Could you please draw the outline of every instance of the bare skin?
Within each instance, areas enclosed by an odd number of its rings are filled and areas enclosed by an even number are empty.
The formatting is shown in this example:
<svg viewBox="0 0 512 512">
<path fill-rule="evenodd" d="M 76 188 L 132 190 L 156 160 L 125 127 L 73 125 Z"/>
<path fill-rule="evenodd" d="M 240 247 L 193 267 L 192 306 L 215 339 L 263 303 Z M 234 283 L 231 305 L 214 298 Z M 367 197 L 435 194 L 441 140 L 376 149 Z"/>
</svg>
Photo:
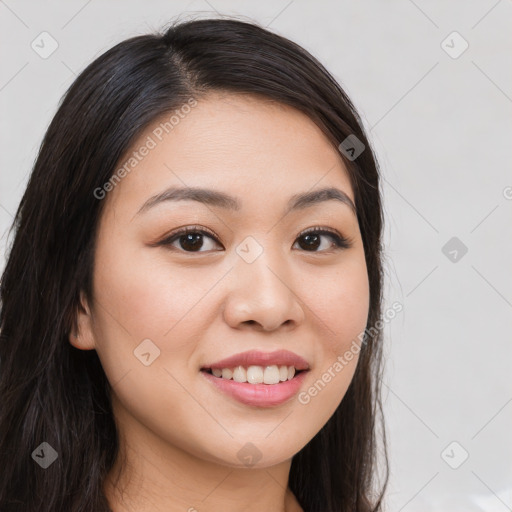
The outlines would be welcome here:
<svg viewBox="0 0 512 512">
<path fill-rule="evenodd" d="M 357 216 L 346 203 L 331 199 L 282 215 L 291 196 L 327 187 L 335 187 L 354 201 L 350 180 L 339 153 L 310 119 L 294 109 L 259 98 L 225 93 L 203 98 L 107 195 L 97 237 L 93 284 L 94 298 L 78 316 L 78 337 L 69 340 L 77 349 L 96 350 L 113 389 L 112 400 L 121 443 L 121 454 L 104 485 L 113 512 L 238 511 L 298 512 L 302 509 L 287 485 L 292 457 L 318 433 L 342 401 L 357 366 L 357 355 L 335 374 L 331 367 L 366 327 L 369 304 L 368 276 Z M 306 392 L 331 369 L 329 382 L 305 404 L 295 397 L 280 405 L 268 407 L 249 406 L 219 391 L 200 371 L 205 364 L 251 349 L 267 352 L 286 348 L 307 360 L 310 367 L 300 392 Z M 207 187 L 236 197 L 242 207 L 237 211 L 189 200 L 163 201 L 138 212 L 147 200 L 171 187 Z M 204 234 L 195 252 L 179 236 L 165 245 L 160 243 L 178 228 L 188 226 L 213 232 Z M 335 230 L 350 241 L 350 247 L 337 248 L 330 234 L 317 234 L 317 245 L 305 244 L 303 230 L 318 227 Z M 149 365 L 144 365 L 134 352 L 146 338 L 161 352 Z M 251 236 L 263 252 L 249 264 L 235 250 Z M 260 458 L 250 468 L 237 454 L 249 442 L 256 447 Z M 147 129 L 131 149 L 138 149 L 152 135 L 160 120 Z"/>
</svg>

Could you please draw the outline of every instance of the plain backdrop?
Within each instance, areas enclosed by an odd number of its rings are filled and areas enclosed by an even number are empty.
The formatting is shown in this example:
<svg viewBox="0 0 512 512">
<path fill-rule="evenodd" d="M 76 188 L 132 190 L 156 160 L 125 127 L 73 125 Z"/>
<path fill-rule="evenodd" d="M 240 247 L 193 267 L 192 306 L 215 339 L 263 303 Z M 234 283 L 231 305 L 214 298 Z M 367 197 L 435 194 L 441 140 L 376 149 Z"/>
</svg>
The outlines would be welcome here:
<svg viewBox="0 0 512 512">
<path fill-rule="evenodd" d="M 386 369 L 383 390 L 391 469 L 386 501 L 389 511 L 512 511 L 512 391 L 510 366 L 512 362 L 512 174 L 510 165 L 512 153 L 512 0 L 452 1 L 395 0 L 358 2 L 287 0 L 270 2 L 217 0 L 124 2 L 110 0 L 24 1 L 0 0 L 0 107 L 1 111 L 0 198 L 1 269 L 5 264 L 6 236 L 45 131 L 66 88 L 87 64 L 120 40 L 161 29 L 174 18 L 233 15 L 249 17 L 304 46 L 330 70 L 351 97 L 362 116 L 382 168 L 385 220 L 386 307 L 399 300 L 404 310 L 385 326 Z M 43 36 L 46 50 L 58 45 L 50 56 L 34 49 Z"/>
</svg>

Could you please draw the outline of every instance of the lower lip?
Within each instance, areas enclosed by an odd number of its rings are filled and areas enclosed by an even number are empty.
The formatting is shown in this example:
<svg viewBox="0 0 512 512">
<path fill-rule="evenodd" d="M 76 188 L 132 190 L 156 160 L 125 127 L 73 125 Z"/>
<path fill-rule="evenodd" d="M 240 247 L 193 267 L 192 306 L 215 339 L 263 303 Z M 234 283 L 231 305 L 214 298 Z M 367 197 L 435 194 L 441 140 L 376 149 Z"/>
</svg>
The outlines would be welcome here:
<svg viewBox="0 0 512 512">
<path fill-rule="evenodd" d="M 265 407 L 279 405 L 289 400 L 297 394 L 302 385 L 308 371 L 303 371 L 296 375 L 293 379 L 270 385 L 266 384 L 258 384 L 242 383 L 214 376 L 206 371 L 199 372 L 218 389 L 242 403 L 254 406 Z"/>
</svg>

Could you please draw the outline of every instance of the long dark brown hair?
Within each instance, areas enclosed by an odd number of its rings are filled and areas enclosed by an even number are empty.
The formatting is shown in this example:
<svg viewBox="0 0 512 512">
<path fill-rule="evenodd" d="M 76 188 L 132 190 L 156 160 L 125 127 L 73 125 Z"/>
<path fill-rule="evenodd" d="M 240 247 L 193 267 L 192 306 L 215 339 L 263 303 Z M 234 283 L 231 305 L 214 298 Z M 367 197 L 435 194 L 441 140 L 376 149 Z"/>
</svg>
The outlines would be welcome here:
<svg viewBox="0 0 512 512">
<path fill-rule="evenodd" d="M 259 95 L 296 108 L 313 120 L 336 147 L 352 134 L 366 147 L 355 160 L 340 152 L 349 171 L 364 248 L 370 286 L 370 305 L 367 327 L 372 327 L 381 319 L 383 273 L 381 239 L 383 219 L 378 166 L 357 111 L 341 87 L 321 63 L 296 43 L 252 23 L 235 19 L 202 19 L 174 23 L 163 33 L 139 36 L 123 41 L 94 60 L 69 87 L 45 135 L 10 232 L 15 232 L 1 282 L 0 343 L 0 511 L 5 512 L 106 512 L 110 510 L 102 485 L 118 454 L 119 444 L 111 406 L 110 387 L 95 350 L 81 351 L 69 344 L 69 332 L 74 332 L 81 292 L 91 301 L 95 239 L 103 204 L 94 192 L 110 179 L 122 157 L 149 123 L 183 106 L 192 97 L 198 99 L 214 90 Z M 382 342 L 380 334 L 368 336 L 366 331 L 353 379 L 339 407 L 316 436 L 292 458 L 289 485 L 305 512 L 380 512 L 388 478 L 388 464 L 380 390 L 382 367 Z M 44 441 L 54 448 L 59 457 L 46 469 L 35 463 L 33 453 Z M 385 479 L 376 483 L 380 438 L 384 441 Z"/>
</svg>

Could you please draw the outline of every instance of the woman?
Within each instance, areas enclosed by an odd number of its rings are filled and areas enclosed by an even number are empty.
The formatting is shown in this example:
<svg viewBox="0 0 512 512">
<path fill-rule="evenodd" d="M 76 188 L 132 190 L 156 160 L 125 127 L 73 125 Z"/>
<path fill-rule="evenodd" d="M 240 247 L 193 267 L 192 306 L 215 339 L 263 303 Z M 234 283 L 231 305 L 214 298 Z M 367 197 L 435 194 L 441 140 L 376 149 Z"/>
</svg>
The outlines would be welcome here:
<svg viewBox="0 0 512 512">
<path fill-rule="evenodd" d="M 356 111 L 343 90 L 317 60 L 295 43 L 251 23 L 223 18 L 174 24 L 163 34 L 139 36 L 122 42 L 93 61 L 71 85 L 47 131 L 13 226 L 16 232 L 1 283 L 1 324 L 0 511 L 154 511 L 195 510 L 378 511 L 386 485 L 376 486 L 377 424 L 380 402 L 381 345 L 380 332 L 382 274 L 381 257 L 382 216 L 378 167 Z"/>
</svg>

